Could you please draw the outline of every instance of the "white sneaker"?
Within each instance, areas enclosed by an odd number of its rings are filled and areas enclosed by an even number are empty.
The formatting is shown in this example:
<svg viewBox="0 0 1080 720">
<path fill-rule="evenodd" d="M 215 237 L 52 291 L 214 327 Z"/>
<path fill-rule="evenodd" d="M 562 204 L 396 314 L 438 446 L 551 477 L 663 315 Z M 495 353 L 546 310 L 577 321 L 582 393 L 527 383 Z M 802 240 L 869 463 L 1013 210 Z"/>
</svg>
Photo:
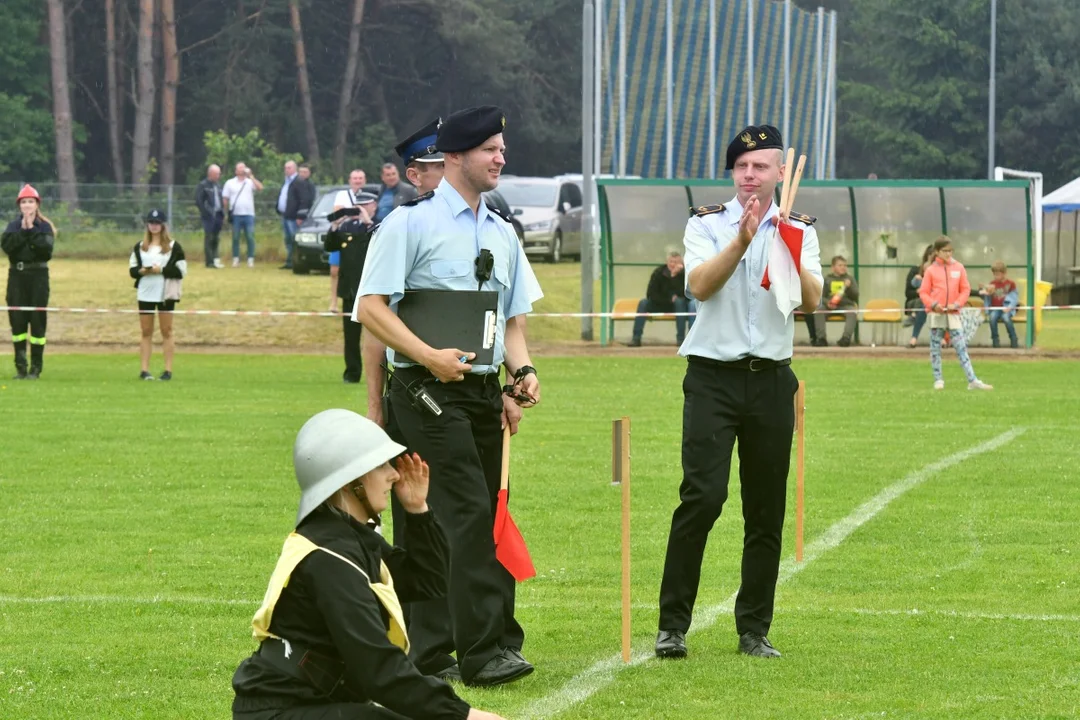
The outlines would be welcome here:
<svg viewBox="0 0 1080 720">
<path fill-rule="evenodd" d="M 250 269 L 254 267 L 254 258 L 248 258 L 247 261 L 247 265 Z"/>
<path fill-rule="evenodd" d="M 220 258 L 215 258 L 214 261 L 214 267 L 219 268 L 224 268 L 224 265 Z"/>
<path fill-rule="evenodd" d="M 968 390 L 992 390 L 994 387 L 979 380 L 977 380 L 968 384 Z"/>
<path fill-rule="evenodd" d="M 944 388 L 944 381 L 942 380 L 938 380 L 934 382 L 934 386 L 933 386 L 935 390 L 943 390 Z"/>
<path fill-rule="evenodd" d="M 234 257 L 232 260 L 232 267 L 235 268 L 239 267 L 240 263 L 240 259 L 238 257 Z"/>
</svg>

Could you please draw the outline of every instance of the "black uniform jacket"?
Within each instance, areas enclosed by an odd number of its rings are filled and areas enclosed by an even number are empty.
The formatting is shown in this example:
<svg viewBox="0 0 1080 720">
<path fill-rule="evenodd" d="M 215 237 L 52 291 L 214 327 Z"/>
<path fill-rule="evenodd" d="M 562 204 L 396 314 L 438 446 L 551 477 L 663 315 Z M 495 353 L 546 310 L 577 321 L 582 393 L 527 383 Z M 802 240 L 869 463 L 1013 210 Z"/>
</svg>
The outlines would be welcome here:
<svg viewBox="0 0 1080 720">
<path fill-rule="evenodd" d="M 340 251 L 338 287 L 338 296 L 350 303 L 357 295 L 371 238 L 378 225 L 367 225 L 358 220 L 347 220 L 337 230 L 326 233 L 323 244 L 326 252 Z"/>
<path fill-rule="evenodd" d="M 0 240 L 0 247 L 8 256 L 12 265 L 19 262 L 28 263 L 35 263 L 48 262 L 52 256 L 54 245 L 54 235 L 52 226 L 40 218 L 35 220 L 33 229 L 22 229 L 22 217 L 9 223 Z"/>
<path fill-rule="evenodd" d="M 233 709 L 260 710 L 345 701 L 370 700 L 408 718 L 431 720 L 460 720 L 467 717 L 470 707 L 443 681 L 420 673 L 401 649 L 388 640 L 389 617 L 362 574 L 331 554 L 317 551 L 309 554 L 296 566 L 272 613 L 270 633 L 344 662 L 344 683 L 350 695 L 326 697 L 309 684 L 284 674 L 257 653 L 243 661 L 232 678 L 237 696 Z M 405 532 L 408 551 L 388 545 L 373 529 L 321 506 L 301 522 L 295 531 L 315 544 L 349 558 L 375 580 L 380 577 L 380 559 L 385 562 L 393 579 L 395 591 L 402 603 L 441 597 L 446 594 L 449 557 L 446 537 L 431 512 L 409 516 Z"/>
</svg>

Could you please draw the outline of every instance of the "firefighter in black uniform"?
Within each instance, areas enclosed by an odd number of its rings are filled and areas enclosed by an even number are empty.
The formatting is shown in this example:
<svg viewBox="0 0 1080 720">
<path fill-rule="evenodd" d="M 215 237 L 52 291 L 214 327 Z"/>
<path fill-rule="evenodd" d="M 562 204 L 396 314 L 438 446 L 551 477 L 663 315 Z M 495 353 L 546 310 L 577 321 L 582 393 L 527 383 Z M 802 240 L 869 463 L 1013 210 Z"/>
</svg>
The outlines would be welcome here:
<svg viewBox="0 0 1080 720">
<path fill-rule="evenodd" d="M 262 602 L 252 621 L 253 636 L 261 642 L 257 651 L 241 663 L 233 677 L 233 717 L 237 720 L 501 720 L 498 716 L 471 708 L 442 680 L 421 674 L 407 657 L 410 641 L 401 616 L 400 601 L 443 595 L 447 588 L 448 554 L 446 535 L 427 505 L 429 470 L 417 454 L 409 455 L 372 422 L 349 410 L 333 409 L 316 414 L 301 428 L 294 446 L 294 469 L 301 492 L 295 530 L 287 537 Z M 373 529 L 392 489 L 410 514 L 408 552 L 388 545 Z"/>
<path fill-rule="evenodd" d="M 40 211 L 40 196 L 34 188 L 27 183 L 16 198 L 21 217 L 9 223 L 0 240 L 0 246 L 10 262 L 5 303 L 10 306 L 29 306 L 42 308 L 48 305 L 50 293 L 48 263 L 53 254 L 55 231 L 54 226 Z M 45 310 L 8 310 L 15 355 L 16 379 L 38 379 L 43 369 L 43 358 L 46 340 L 47 314 Z M 29 339 L 31 357 L 28 371 L 26 348 Z"/>
<path fill-rule="evenodd" d="M 373 219 L 377 198 L 374 194 L 366 192 L 355 193 L 355 205 L 351 208 L 343 208 L 330 215 L 331 229 L 324 237 L 324 251 L 338 255 L 331 255 L 331 269 L 336 268 L 336 296 L 340 299 L 346 314 L 342 316 L 343 324 L 345 370 L 342 379 L 347 383 L 358 383 L 362 375 L 363 361 L 361 350 L 361 325 L 352 321 L 350 315 L 362 274 L 371 235 L 375 227 Z"/>
</svg>

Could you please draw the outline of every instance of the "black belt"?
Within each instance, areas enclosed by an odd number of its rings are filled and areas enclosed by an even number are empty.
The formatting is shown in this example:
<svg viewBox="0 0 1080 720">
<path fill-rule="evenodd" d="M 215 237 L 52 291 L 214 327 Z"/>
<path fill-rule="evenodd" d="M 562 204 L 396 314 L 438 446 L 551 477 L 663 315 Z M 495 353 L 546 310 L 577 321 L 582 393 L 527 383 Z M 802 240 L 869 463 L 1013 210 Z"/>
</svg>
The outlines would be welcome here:
<svg viewBox="0 0 1080 720">
<path fill-rule="evenodd" d="M 746 357 L 733 361 L 722 361 L 695 355 L 689 355 L 688 362 L 722 368 L 745 370 L 756 372 L 791 365 L 791 358 L 777 360 L 754 357 Z"/>
<path fill-rule="evenodd" d="M 16 262 L 11 265 L 10 268 L 18 271 L 43 269 L 47 269 L 49 263 L 45 262 Z"/>
<path fill-rule="evenodd" d="M 467 384 L 474 383 L 478 383 L 482 384 L 489 381 L 490 378 L 498 379 L 499 374 L 498 370 L 493 372 L 483 373 L 465 373 L 463 381 L 452 381 L 445 384 L 452 385 L 458 382 L 463 382 Z M 425 366 L 419 365 L 412 365 L 410 366 L 393 368 L 393 372 L 402 374 L 413 377 L 420 376 L 425 376 L 432 379 L 435 377 Z"/>
</svg>

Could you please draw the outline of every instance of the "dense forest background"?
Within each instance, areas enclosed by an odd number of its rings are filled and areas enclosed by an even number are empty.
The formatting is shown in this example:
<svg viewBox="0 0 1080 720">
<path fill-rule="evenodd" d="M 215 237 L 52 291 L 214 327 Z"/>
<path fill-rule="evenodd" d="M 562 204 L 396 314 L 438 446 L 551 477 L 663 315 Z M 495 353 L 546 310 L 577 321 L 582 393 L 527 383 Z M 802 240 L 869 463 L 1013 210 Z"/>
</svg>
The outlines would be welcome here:
<svg viewBox="0 0 1080 720">
<path fill-rule="evenodd" d="M 495 102 L 508 110 L 509 172 L 540 175 L 580 171 L 581 0 L 234 0 L 3 0 L 0 25 L 0 181 L 59 182 L 63 201 L 77 204 L 78 182 L 141 186 L 197 182 L 208 158 L 226 161 L 239 152 L 265 158 L 262 175 L 279 175 L 281 152 L 313 162 L 321 182 L 343 178 L 349 168 L 361 164 L 371 174 L 401 136 L 441 113 L 476 103 Z M 795 0 L 801 8 L 839 10 L 838 177 L 986 178 L 990 0 Z M 1080 173 L 1080 52 L 1080 4 L 1074 0 L 999 0 L 998 9 L 997 164 L 1045 172 L 1049 190 Z"/>
</svg>

